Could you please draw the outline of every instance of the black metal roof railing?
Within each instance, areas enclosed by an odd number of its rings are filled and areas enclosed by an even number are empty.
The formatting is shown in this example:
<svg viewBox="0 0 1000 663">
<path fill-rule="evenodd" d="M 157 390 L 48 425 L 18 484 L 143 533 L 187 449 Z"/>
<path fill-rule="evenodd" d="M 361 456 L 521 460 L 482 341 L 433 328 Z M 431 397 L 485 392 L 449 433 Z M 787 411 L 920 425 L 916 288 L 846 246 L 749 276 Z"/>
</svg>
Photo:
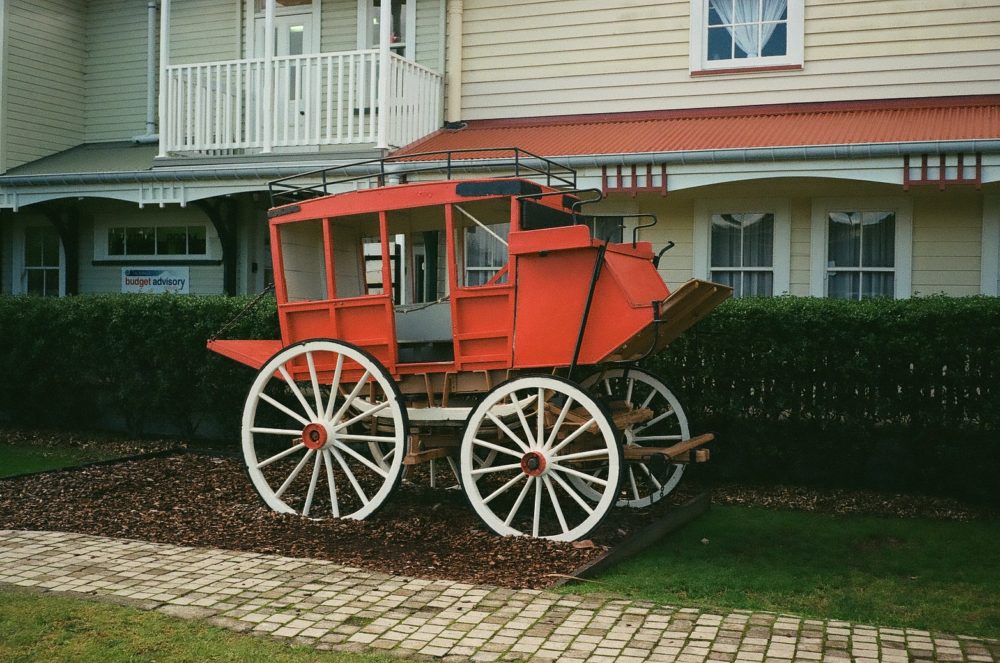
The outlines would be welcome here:
<svg viewBox="0 0 1000 663">
<path fill-rule="evenodd" d="M 418 173 L 438 173 L 451 180 L 459 173 L 485 172 L 494 177 L 544 179 L 546 185 L 576 187 L 577 174 L 574 169 L 516 147 L 480 148 L 408 154 L 374 159 L 315 170 L 271 181 L 269 185 L 272 208 L 337 192 L 335 188 L 342 184 L 367 180 L 379 188 L 391 180 Z"/>
</svg>

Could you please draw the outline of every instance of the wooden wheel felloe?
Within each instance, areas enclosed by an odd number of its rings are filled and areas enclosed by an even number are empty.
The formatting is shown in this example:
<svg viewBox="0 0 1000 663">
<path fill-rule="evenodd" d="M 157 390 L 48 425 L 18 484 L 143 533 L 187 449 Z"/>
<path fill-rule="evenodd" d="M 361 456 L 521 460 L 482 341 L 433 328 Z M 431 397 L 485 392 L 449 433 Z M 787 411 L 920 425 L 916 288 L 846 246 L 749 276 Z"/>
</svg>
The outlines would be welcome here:
<svg viewBox="0 0 1000 663">
<path fill-rule="evenodd" d="M 395 381 L 375 358 L 345 341 L 313 340 L 286 347 L 262 366 L 246 400 L 242 426 L 242 445 L 248 473 L 261 498 L 275 511 L 312 517 L 326 516 L 363 520 L 381 506 L 398 484 L 402 474 L 409 420 Z"/>
<path fill-rule="evenodd" d="M 492 530 L 502 535 L 526 535 L 564 541 L 578 540 L 589 534 L 609 512 L 618 496 L 622 457 L 617 435 L 607 410 L 601 403 L 571 381 L 552 376 L 529 376 L 514 379 L 492 388 L 470 414 L 464 431 L 460 454 L 460 472 L 463 489 L 473 509 Z M 573 484 L 587 485 L 588 491 L 582 491 Z"/>
<path fill-rule="evenodd" d="M 691 437 L 687 418 L 677 398 L 655 375 L 638 368 L 623 369 L 615 367 L 589 376 L 580 384 L 592 393 L 599 395 L 607 401 L 619 403 L 631 410 L 650 409 L 653 416 L 646 421 L 626 426 L 623 432 L 625 447 L 668 447 Z M 622 493 L 617 505 L 638 508 L 649 506 L 673 491 L 681 479 L 685 466 L 681 463 L 672 463 L 652 455 L 649 461 L 627 461 L 622 480 Z M 587 490 L 587 485 L 579 485 L 580 489 Z"/>
</svg>

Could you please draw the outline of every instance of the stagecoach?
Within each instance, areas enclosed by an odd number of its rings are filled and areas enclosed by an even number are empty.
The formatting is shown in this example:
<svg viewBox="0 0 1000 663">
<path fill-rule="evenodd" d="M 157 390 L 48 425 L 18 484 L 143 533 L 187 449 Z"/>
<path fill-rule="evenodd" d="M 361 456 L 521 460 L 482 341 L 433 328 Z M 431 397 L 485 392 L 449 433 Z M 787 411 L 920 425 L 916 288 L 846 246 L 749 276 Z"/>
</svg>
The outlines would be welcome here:
<svg viewBox="0 0 1000 663">
<path fill-rule="evenodd" d="M 408 467 L 426 463 L 451 470 L 474 511 L 496 533 L 570 541 L 586 537 L 615 506 L 644 508 L 673 491 L 687 463 L 708 460 L 710 433 L 692 437 L 684 411 L 670 388 L 636 362 L 662 349 L 731 294 L 727 286 L 693 279 L 670 293 L 657 271 L 660 253 L 638 237 L 656 218 L 605 216 L 590 213 L 602 192 L 577 188 L 575 171 L 518 149 L 423 154 L 375 160 L 312 172 L 271 183 L 270 237 L 281 340 L 209 340 L 209 349 L 257 369 L 242 418 L 242 446 L 252 484 L 272 510 L 311 517 L 367 518 L 388 500 Z"/>
</svg>

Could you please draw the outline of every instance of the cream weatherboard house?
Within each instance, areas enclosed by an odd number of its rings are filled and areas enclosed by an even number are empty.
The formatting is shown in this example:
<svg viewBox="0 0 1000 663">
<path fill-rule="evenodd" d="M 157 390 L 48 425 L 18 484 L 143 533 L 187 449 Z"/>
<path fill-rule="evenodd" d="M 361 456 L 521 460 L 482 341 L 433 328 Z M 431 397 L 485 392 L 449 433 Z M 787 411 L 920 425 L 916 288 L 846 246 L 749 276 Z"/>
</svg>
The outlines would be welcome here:
<svg viewBox="0 0 1000 663">
<path fill-rule="evenodd" d="M 686 0 L 602 2 L 591 0 L 307 0 L 0 0 L 0 292 L 51 294 L 125 291 L 146 274 L 184 282 L 184 293 L 256 292 L 269 280 L 265 188 L 270 178 L 391 152 L 514 146 L 575 165 L 583 186 L 601 186 L 609 193 L 601 208 L 623 216 L 655 212 L 661 222 L 640 235 L 656 244 L 677 243 L 659 267 L 670 286 L 694 276 L 729 282 L 741 296 L 783 294 L 841 297 L 998 294 L 1000 251 L 1000 6 L 994 0 Z M 502 261 L 501 247 L 486 247 L 481 257 Z M 470 250 L 468 269 L 484 268 Z"/>
</svg>

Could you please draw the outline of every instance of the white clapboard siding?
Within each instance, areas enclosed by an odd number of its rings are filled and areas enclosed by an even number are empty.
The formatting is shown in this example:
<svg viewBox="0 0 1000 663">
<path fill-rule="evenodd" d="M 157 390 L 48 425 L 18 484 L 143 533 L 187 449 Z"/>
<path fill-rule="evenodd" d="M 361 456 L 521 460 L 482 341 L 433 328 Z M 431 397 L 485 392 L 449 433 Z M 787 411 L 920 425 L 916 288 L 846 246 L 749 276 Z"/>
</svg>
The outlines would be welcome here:
<svg viewBox="0 0 1000 663">
<path fill-rule="evenodd" d="M 358 40 L 358 0 L 323 0 L 321 7 L 321 24 L 320 47 L 322 52 L 350 51 L 355 50 L 359 47 Z"/>
<path fill-rule="evenodd" d="M 231 60 L 243 57 L 242 49 L 241 18 L 243 11 L 243 0 L 171 0 L 170 51 L 170 64 L 188 64 Z"/>
<path fill-rule="evenodd" d="M 466 0 L 463 42 L 463 119 L 745 105 L 752 104 L 978 94 L 1000 90 L 1000 4 L 992 0 L 928 0 L 917 3 L 906 0 L 805 0 L 804 70 L 692 77 L 689 71 L 690 0 L 671 0 L 654 4 L 633 0 L 611 3 L 589 0 L 546 2 L 539 0 Z"/>
<path fill-rule="evenodd" d="M 417 0 L 416 9 L 416 46 L 415 55 L 411 56 L 417 63 L 434 71 L 441 72 L 443 59 L 444 37 L 442 30 L 442 25 L 445 3 L 441 0 Z"/>
<path fill-rule="evenodd" d="M 147 75 L 147 10 L 144 4 L 119 0 L 91 0 L 86 17 L 87 50 L 86 69 L 86 142 L 120 141 L 145 132 Z"/>
<path fill-rule="evenodd" d="M 0 168 L 12 168 L 81 143 L 84 131 L 84 63 L 85 53 L 83 8 L 74 0 L 8 0 L 4 9 L 7 35 L 3 100 L 6 116 L 0 141 L 4 141 L 5 163 Z"/>
</svg>

